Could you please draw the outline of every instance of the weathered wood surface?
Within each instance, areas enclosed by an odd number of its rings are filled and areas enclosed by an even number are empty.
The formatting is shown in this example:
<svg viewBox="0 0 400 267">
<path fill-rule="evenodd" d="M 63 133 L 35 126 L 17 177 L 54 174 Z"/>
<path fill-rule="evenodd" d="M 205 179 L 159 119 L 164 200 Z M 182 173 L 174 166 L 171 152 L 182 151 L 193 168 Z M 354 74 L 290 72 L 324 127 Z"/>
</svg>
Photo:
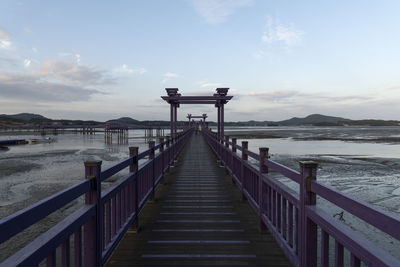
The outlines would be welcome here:
<svg viewBox="0 0 400 267">
<path fill-rule="evenodd" d="M 231 177 L 225 174 L 224 168 L 219 167 L 214 156 L 200 134 L 194 134 L 191 138 L 180 156 L 177 164 L 165 178 L 165 184 L 158 187 L 156 194 L 156 201 L 147 204 L 140 216 L 140 233 L 128 232 L 108 262 L 105 266 L 291 266 L 284 254 L 269 233 L 260 233 L 258 229 L 258 219 L 248 203 L 241 201 L 241 193 L 233 183 Z"/>
</svg>

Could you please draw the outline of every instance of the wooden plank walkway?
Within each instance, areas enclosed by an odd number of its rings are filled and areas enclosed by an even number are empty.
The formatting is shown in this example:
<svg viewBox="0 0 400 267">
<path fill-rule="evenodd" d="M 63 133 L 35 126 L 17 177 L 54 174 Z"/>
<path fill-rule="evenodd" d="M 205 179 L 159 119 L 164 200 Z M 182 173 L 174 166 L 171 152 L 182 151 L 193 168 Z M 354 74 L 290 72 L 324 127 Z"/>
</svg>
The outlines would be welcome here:
<svg viewBox="0 0 400 267">
<path fill-rule="evenodd" d="M 193 134 L 180 156 L 177 164 L 165 177 L 165 184 L 158 187 L 156 193 L 156 201 L 147 203 L 140 216 L 140 222 L 141 228 L 139 233 L 127 233 L 108 262 L 105 266 L 292 266 L 269 233 L 260 233 L 258 229 L 258 220 L 254 212 L 247 202 L 241 200 L 241 193 L 231 181 L 231 177 L 225 174 L 225 170 L 217 165 L 215 156 L 200 134 Z"/>
</svg>

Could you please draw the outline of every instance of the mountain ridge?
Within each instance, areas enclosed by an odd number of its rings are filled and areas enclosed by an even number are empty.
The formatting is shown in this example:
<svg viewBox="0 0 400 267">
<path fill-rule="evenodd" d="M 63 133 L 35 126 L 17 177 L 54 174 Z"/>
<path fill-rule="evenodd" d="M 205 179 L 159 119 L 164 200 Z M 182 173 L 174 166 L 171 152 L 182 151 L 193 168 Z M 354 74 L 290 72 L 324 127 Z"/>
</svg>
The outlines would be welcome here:
<svg viewBox="0 0 400 267">
<path fill-rule="evenodd" d="M 380 120 L 374 119 L 354 120 L 346 118 L 330 116 L 319 114 L 311 114 L 303 118 L 295 117 L 286 120 L 276 121 L 257 121 L 253 120 L 233 122 L 225 122 L 225 126 L 400 126 L 400 121 L 392 120 Z M 147 120 L 141 121 L 128 117 L 122 117 L 115 119 L 108 120 L 104 122 L 89 120 L 85 121 L 81 120 L 50 119 L 39 114 L 29 113 L 20 113 L 11 115 L 4 114 L 0 114 L 0 122 L 8 124 L 32 124 L 36 125 L 39 124 L 66 125 L 79 124 L 92 125 L 108 123 L 117 123 L 152 126 L 157 125 L 169 125 L 169 121 L 157 120 Z M 184 125 L 187 121 L 178 121 L 178 125 Z M 214 121 L 209 121 L 209 125 L 216 125 Z"/>
</svg>

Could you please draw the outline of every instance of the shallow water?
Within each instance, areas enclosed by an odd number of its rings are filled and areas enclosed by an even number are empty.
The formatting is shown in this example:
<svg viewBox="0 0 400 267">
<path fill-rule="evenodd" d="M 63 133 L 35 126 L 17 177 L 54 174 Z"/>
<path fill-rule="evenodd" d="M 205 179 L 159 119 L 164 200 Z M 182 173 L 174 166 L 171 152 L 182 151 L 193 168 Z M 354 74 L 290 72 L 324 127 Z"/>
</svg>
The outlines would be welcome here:
<svg viewBox="0 0 400 267">
<path fill-rule="evenodd" d="M 299 162 L 312 160 L 318 163 L 317 179 L 322 182 L 356 198 L 367 202 L 400 218 L 400 144 L 390 137 L 399 137 L 400 127 L 333 127 L 329 129 L 314 127 L 305 128 L 301 127 L 273 127 L 276 129 L 257 129 L 254 136 L 250 136 L 250 139 L 243 139 L 241 135 L 250 129 L 235 129 L 229 133 L 232 137 L 238 132 L 237 144 L 241 145 L 241 141 L 248 141 L 249 150 L 258 153 L 260 147 L 269 147 L 269 154 L 273 160 L 283 164 L 295 170 L 299 170 Z M 354 230 L 360 232 L 367 238 L 396 257 L 400 259 L 400 241 L 394 239 L 370 225 L 344 211 L 343 222 Z M 319 197 L 316 202 L 327 212 L 333 216 L 342 212 L 342 209 Z M 279 180 L 298 192 L 299 188 L 298 184 L 273 172 L 270 176 Z M 284 136 L 286 138 L 260 138 L 258 132 Z M 327 137 L 338 140 L 318 140 Z"/>
<path fill-rule="evenodd" d="M 268 147 L 272 159 L 294 169 L 299 170 L 299 160 L 313 160 L 319 163 L 317 179 L 359 199 L 363 200 L 400 217 L 400 143 L 396 141 L 400 134 L 400 127 L 282 127 L 234 128 L 226 127 L 225 131 L 232 136 L 238 133 L 238 145 L 244 140 L 249 140 L 249 150 L 258 153 L 258 147 Z M 102 169 L 106 168 L 128 157 L 128 146 L 139 146 L 139 152 L 148 149 L 147 141 L 144 137 L 144 131 L 136 130 L 129 133 L 129 139 L 118 139 L 115 134 L 112 143 L 105 142 L 104 135 L 100 133 L 93 135 L 71 134 L 62 134 L 52 137 L 56 142 L 48 143 L 11 146 L 9 150 L 0 150 L 0 219 L 84 179 L 84 171 L 83 162 L 89 160 L 102 160 Z M 344 218 L 347 225 L 364 233 L 372 240 L 396 256 L 400 258 L 400 243 L 392 240 L 374 229 L 345 213 Z M 317 200 L 331 214 L 340 213 L 341 209 L 332 205 L 321 199 Z M 37 135 L 8 135 L 2 134 L 0 139 L 41 138 Z M 280 176 L 275 177 L 297 190 L 298 185 Z M 55 218 L 63 217 L 69 212 L 67 207 L 65 212 L 61 211 Z M 274 138 L 260 138 L 259 134 L 274 135 Z M 39 233 L 34 229 L 28 235 L 32 237 Z M 6 253 L 2 250 L 0 262 Z M 243 135 L 250 136 L 250 139 L 244 139 Z"/>
<path fill-rule="evenodd" d="M 129 139 L 124 138 L 120 138 L 115 134 L 111 142 L 105 142 L 103 134 L 88 135 L 76 134 L 68 134 L 50 135 L 54 142 L 22 145 L 13 146 L 9 146 L 9 150 L 0 152 L 0 217 L 7 216 L 13 209 L 9 205 L 31 198 L 40 199 L 49 194 L 49 191 L 56 191 L 49 189 L 49 183 L 58 189 L 77 183 L 84 179 L 84 161 L 101 160 L 103 169 L 108 167 L 128 157 L 129 153 L 128 146 L 139 146 L 139 152 L 147 149 L 149 139 L 144 138 L 144 131 L 140 130 L 136 130 L 129 133 Z M 17 137 L 12 135 L 1 135 L 1 140 L 20 138 L 28 140 L 33 139 L 42 139 L 43 137 L 36 135 L 18 135 Z M 41 185 L 46 188 L 45 192 L 40 190 Z M 7 210 L 1 208 L 7 206 Z"/>
</svg>

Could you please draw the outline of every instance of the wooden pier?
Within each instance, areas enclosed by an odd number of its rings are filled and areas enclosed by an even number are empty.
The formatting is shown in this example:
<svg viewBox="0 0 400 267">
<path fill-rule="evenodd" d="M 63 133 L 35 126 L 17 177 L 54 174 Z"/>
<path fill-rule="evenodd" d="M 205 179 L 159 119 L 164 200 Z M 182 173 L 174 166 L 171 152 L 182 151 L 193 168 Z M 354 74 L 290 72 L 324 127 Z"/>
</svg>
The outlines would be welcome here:
<svg viewBox="0 0 400 267">
<path fill-rule="evenodd" d="M 181 96 L 176 88 L 166 88 L 168 96 L 161 97 L 170 104 L 170 137 L 160 137 L 157 144 L 152 140 L 147 151 L 139 151 L 137 147 L 129 147 L 129 158 L 103 170 L 101 161 L 85 162 L 85 180 L 0 220 L 0 243 L 11 242 L 13 237 L 81 196 L 85 198 L 84 204 L 30 243 L 0 263 L 0 267 L 17 266 L 70 266 L 137 266 L 297 266 L 301 267 L 318 266 L 353 266 L 400 266 L 400 255 L 392 255 L 362 234 L 326 212 L 316 200 L 322 198 L 349 214 L 363 220 L 369 227 L 377 229 L 397 243 L 400 239 L 400 218 L 363 201 L 356 199 L 318 181 L 317 176 L 318 165 L 314 162 L 299 162 L 299 171 L 291 169 L 270 159 L 268 147 L 261 147 L 255 152 L 249 150 L 247 140 L 238 144 L 236 139 L 224 135 L 224 105 L 233 97 L 227 95 L 228 88 L 218 88 L 213 96 Z M 201 127 L 187 127 L 181 132 L 177 131 L 177 110 L 181 104 L 212 104 L 218 109 L 218 132 L 211 131 L 204 122 Z M 282 175 L 299 186 L 294 189 L 274 178 L 274 174 Z M 102 189 L 102 183 L 119 173 L 123 176 L 110 186 Z"/>
<path fill-rule="evenodd" d="M 140 215 L 141 229 L 137 234 L 129 230 L 106 265 L 107 266 L 235 266 L 292 266 L 271 235 L 267 233 L 261 234 L 257 228 L 258 218 L 247 202 L 241 200 L 241 193 L 232 182 L 232 178 L 217 164 L 217 160 L 202 136 L 198 134 L 192 136 L 179 158 L 176 165 L 165 178 L 165 183 L 159 187 L 156 193 L 156 200 L 147 204 Z"/>
</svg>

